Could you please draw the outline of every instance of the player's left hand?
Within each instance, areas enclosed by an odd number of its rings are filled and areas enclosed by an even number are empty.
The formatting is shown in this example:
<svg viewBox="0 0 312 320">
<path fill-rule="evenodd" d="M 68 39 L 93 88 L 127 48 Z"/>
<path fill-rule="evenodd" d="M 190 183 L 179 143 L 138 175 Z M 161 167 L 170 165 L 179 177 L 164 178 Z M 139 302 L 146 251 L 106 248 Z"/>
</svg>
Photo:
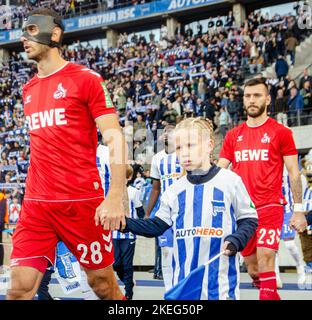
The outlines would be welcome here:
<svg viewBox="0 0 312 320">
<path fill-rule="evenodd" d="M 96 210 L 95 217 L 95 223 L 97 227 L 100 223 L 103 226 L 104 230 L 117 230 L 124 229 L 126 225 L 126 219 L 125 221 L 126 211 L 125 209 L 123 195 L 119 193 L 118 195 L 114 193 L 109 192 L 106 199 L 104 200 Z"/>
<path fill-rule="evenodd" d="M 228 256 L 232 256 L 236 254 L 237 252 L 237 251 L 236 247 L 233 245 L 234 244 L 228 241 L 225 241 L 222 246 L 221 251 L 225 251 L 224 254 L 224 255 Z"/>
<path fill-rule="evenodd" d="M 304 212 L 294 212 L 290 220 L 290 227 L 295 229 L 297 232 L 301 233 L 305 231 L 307 227 L 307 221 Z"/>
</svg>

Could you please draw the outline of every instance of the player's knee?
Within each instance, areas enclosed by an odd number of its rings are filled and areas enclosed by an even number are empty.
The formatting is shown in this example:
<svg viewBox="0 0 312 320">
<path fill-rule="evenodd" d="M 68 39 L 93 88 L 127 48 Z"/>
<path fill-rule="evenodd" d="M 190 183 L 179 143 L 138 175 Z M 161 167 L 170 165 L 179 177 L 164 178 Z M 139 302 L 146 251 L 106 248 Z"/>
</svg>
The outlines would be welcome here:
<svg viewBox="0 0 312 320">
<path fill-rule="evenodd" d="M 90 286 L 96 295 L 101 299 L 106 299 L 110 300 L 113 299 L 114 293 L 114 284 L 112 280 L 108 277 L 104 276 L 98 276 L 96 277 L 92 277 L 88 278 L 88 282 Z"/>
<path fill-rule="evenodd" d="M 247 269 L 249 275 L 252 279 L 256 279 L 258 276 L 258 270 L 257 266 L 251 265 L 250 264 L 247 268 Z"/>
<path fill-rule="evenodd" d="M 33 284 L 26 280 L 27 281 L 21 281 L 12 286 L 11 288 L 7 290 L 7 294 L 6 299 L 9 300 L 32 300 L 36 292 L 34 288 L 34 284 Z"/>
<path fill-rule="evenodd" d="M 264 250 L 266 251 L 262 251 L 260 255 L 258 255 L 258 261 L 259 271 L 262 272 L 267 271 L 267 269 L 274 269 L 275 261 L 275 252 L 271 250 Z"/>
</svg>

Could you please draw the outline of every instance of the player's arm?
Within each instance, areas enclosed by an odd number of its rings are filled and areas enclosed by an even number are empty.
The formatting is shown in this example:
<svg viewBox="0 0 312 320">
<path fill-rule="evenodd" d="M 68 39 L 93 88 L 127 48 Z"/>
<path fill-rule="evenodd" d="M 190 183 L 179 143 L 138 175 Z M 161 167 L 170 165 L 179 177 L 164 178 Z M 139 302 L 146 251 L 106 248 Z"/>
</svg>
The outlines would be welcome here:
<svg viewBox="0 0 312 320">
<path fill-rule="evenodd" d="M 150 217 L 150 215 L 152 211 L 156 204 L 160 194 L 161 188 L 160 184 L 160 180 L 161 176 L 157 165 L 157 161 L 155 155 L 152 159 L 151 168 L 151 173 L 150 175 L 152 179 L 153 177 L 152 189 L 151 191 L 149 200 L 146 213 L 146 217 Z"/>
<path fill-rule="evenodd" d="M 161 219 L 157 217 L 152 218 L 144 220 L 142 219 L 134 219 L 126 217 L 126 226 L 124 230 L 121 232 L 132 232 L 132 233 L 146 237 L 156 237 L 162 235 L 166 230 L 170 228 L 170 225 L 169 225 Z"/>
<path fill-rule="evenodd" d="M 233 153 L 234 152 L 232 146 L 231 131 L 229 131 L 226 135 L 226 136 L 223 142 L 221 152 L 220 150 L 219 160 L 217 164 L 219 167 L 227 169 L 232 161 Z"/>
<path fill-rule="evenodd" d="M 156 179 L 153 179 L 152 188 L 148 204 L 146 212 L 146 217 L 149 217 L 152 211 L 156 204 L 160 194 L 160 180 Z"/>
<path fill-rule="evenodd" d="M 146 219 L 147 220 L 126 218 L 126 228 L 121 232 L 131 232 L 135 234 L 140 235 L 147 237 L 156 237 L 162 235 L 165 231 L 171 227 L 172 223 L 171 214 L 172 210 L 169 204 L 170 203 L 170 199 L 166 193 L 164 193 L 161 199 L 161 205 L 154 218 Z"/>
<path fill-rule="evenodd" d="M 294 227 L 298 232 L 302 232 L 307 228 L 307 223 L 304 210 L 303 211 L 302 196 L 302 184 L 301 177 L 298 165 L 298 155 L 291 155 L 289 156 L 285 156 L 283 157 L 288 173 L 290 181 L 291 190 L 293 195 L 294 203 L 294 212 L 291 218 L 290 222 L 290 226 Z"/>
<path fill-rule="evenodd" d="M 105 143 L 109 148 L 111 177 L 110 187 L 106 198 L 101 205 L 97 208 L 95 217 L 96 225 L 102 224 L 105 230 L 115 230 L 120 228 L 120 223 L 125 228 L 125 214 L 128 201 L 125 197 L 126 193 L 126 168 L 127 150 L 126 143 L 119 124 L 118 117 L 116 114 L 108 114 L 95 119 Z"/>
<path fill-rule="evenodd" d="M 219 166 L 219 167 L 227 169 L 229 166 L 231 162 L 227 159 L 225 158 L 220 158 L 218 161 L 217 166 Z"/>
<path fill-rule="evenodd" d="M 236 219 L 237 227 L 236 231 L 232 234 L 226 237 L 222 249 L 226 250 L 226 255 L 233 255 L 240 251 L 244 249 L 248 242 L 255 233 L 258 225 L 258 218 L 256 210 L 244 185 L 240 177 L 237 177 L 237 182 L 234 187 L 235 189 L 233 204 L 234 212 Z"/>
</svg>

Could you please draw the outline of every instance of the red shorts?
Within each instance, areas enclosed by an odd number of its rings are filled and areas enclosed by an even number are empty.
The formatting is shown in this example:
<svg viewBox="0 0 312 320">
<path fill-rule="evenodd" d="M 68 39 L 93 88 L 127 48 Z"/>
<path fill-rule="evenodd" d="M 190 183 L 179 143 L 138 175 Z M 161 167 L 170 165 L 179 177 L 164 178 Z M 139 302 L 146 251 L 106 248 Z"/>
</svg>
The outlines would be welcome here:
<svg viewBox="0 0 312 320">
<path fill-rule="evenodd" d="M 114 256 L 112 239 L 110 231 L 105 231 L 101 225 L 96 226 L 94 218 L 96 209 L 104 199 L 102 197 L 97 199 L 67 202 L 49 202 L 28 200 L 24 200 L 20 216 L 12 239 L 13 245 L 13 250 L 11 256 L 11 267 L 18 266 L 31 266 L 43 272 L 48 265 L 53 265 L 55 261 L 56 246 L 59 240 L 64 242 L 83 267 L 95 270 L 103 268 L 113 264 L 114 260 Z M 44 266 L 44 261 L 46 261 L 46 266 Z"/>
<path fill-rule="evenodd" d="M 282 227 L 283 222 L 284 214 L 283 206 L 279 205 L 274 205 L 272 206 L 268 206 L 263 208 L 257 209 L 258 217 L 258 226 L 255 234 L 249 241 L 246 246 L 241 252 L 242 256 L 246 257 L 256 253 L 256 248 L 262 247 L 277 251 L 279 247 L 280 238 Z"/>
</svg>

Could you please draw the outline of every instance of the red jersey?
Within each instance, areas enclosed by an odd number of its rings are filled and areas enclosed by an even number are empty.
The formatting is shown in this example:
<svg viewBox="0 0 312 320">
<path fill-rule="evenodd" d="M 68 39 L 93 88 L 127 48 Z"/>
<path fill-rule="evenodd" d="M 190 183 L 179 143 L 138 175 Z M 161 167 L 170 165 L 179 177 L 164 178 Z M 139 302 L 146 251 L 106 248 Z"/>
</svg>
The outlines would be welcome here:
<svg viewBox="0 0 312 320">
<path fill-rule="evenodd" d="M 69 62 L 61 69 L 46 77 L 40 77 L 36 75 L 24 86 L 23 93 L 24 111 L 30 132 L 30 164 L 27 177 L 25 199 L 42 200 L 77 200 L 94 198 L 104 196 L 99 175 L 96 165 L 96 150 L 98 142 L 96 125 L 95 120 L 104 115 L 116 113 L 101 76 L 95 72 L 83 66 Z"/>
<path fill-rule="evenodd" d="M 245 122 L 229 131 L 226 136 L 220 154 L 220 158 L 225 158 L 232 162 L 232 170 L 238 174 L 242 179 L 251 198 L 257 208 L 273 204 L 287 204 L 282 194 L 283 156 L 297 155 L 297 152 L 291 130 L 269 117 L 264 124 L 256 127 L 251 127 Z"/>
</svg>

